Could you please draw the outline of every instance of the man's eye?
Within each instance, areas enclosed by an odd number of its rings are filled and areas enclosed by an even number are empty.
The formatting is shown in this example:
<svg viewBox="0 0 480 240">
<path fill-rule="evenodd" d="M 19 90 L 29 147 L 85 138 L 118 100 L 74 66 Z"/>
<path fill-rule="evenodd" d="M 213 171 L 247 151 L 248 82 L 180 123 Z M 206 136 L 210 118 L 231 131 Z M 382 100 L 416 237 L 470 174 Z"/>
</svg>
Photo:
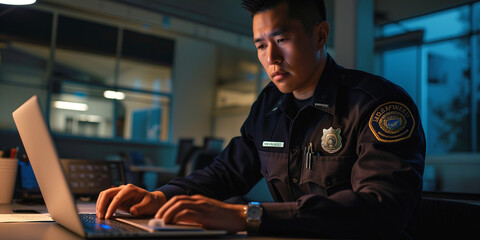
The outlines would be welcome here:
<svg viewBox="0 0 480 240">
<path fill-rule="evenodd" d="M 261 44 L 263 45 L 258 45 L 257 48 L 258 49 L 260 50 L 265 48 L 265 45 Z"/>
<path fill-rule="evenodd" d="M 285 38 L 281 38 L 277 40 L 277 43 L 282 43 L 287 41 L 287 39 Z"/>
</svg>

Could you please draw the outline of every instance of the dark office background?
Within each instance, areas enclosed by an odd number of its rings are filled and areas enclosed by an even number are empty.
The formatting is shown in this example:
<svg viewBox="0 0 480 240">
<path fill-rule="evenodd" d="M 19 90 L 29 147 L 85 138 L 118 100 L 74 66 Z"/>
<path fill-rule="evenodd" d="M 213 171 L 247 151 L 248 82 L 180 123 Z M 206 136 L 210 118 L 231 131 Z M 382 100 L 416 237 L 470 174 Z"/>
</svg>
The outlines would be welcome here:
<svg viewBox="0 0 480 240">
<path fill-rule="evenodd" d="M 0 6 L 0 142 L 2 149 L 21 145 L 11 115 L 12 111 L 32 95 L 38 95 L 61 157 L 87 159 L 100 161 L 117 156 L 122 152 L 141 152 L 149 165 L 174 168 L 176 164 L 178 140 L 191 137 L 198 146 L 208 136 L 225 139 L 226 144 L 231 137 L 239 135 L 239 129 L 259 91 L 269 81 L 257 61 L 255 49 L 251 41 L 251 18 L 240 7 L 240 0 L 116 0 L 77 1 L 73 0 L 39 0 L 35 5 L 21 7 Z M 424 186 L 426 191 L 474 194 L 480 193 L 480 21 L 480 2 L 464 0 L 424 1 L 364 0 L 326 0 L 331 29 L 328 50 L 340 64 L 382 75 L 405 88 L 419 106 L 428 143 Z M 152 179 L 166 180 L 153 173 L 148 176 Z"/>
</svg>

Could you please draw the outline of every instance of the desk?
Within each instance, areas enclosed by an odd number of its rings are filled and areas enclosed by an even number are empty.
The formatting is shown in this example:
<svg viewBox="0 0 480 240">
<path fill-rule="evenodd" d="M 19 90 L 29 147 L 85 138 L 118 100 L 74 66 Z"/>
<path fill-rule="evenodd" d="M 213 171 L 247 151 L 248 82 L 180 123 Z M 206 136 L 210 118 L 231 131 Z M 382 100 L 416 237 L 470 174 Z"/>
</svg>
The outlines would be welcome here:
<svg viewBox="0 0 480 240">
<path fill-rule="evenodd" d="M 178 166 L 171 167 L 167 167 L 149 166 L 136 166 L 132 165 L 131 167 L 130 165 L 130 171 L 135 172 L 153 172 L 158 173 L 175 174 L 178 172 L 179 168 Z"/>
<path fill-rule="evenodd" d="M 82 238 L 57 224 L 54 222 L 29 222 L 27 223 L 0 223 L 0 240 L 35 240 L 39 239 L 46 240 L 61 240 L 78 240 Z M 13 214 L 12 209 L 33 209 L 44 213 L 47 212 L 45 206 L 34 206 L 20 205 L 15 203 L 13 204 L 0 204 L 0 214 Z M 245 232 L 242 232 L 235 235 L 228 235 L 215 238 L 216 239 L 242 239 L 246 238 L 254 240 L 267 240 L 282 239 L 278 237 L 247 236 Z M 86 204 L 82 203 L 78 205 L 78 207 L 80 212 L 94 212 L 95 208 L 94 202 Z M 196 238 L 187 238 L 191 240 Z M 293 238 L 284 238 L 288 240 Z"/>
</svg>

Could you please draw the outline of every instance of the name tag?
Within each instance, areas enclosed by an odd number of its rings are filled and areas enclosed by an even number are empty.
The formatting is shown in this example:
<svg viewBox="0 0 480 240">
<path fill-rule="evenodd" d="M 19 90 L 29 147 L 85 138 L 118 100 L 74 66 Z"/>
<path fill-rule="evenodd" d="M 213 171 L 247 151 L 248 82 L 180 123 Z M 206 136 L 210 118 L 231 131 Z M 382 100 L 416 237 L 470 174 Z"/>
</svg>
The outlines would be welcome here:
<svg viewBox="0 0 480 240">
<path fill-rule="evenodd" d="M 284 146 L 284 142 L 279 142 L 267 141 L 263 141 L 263 142 L 262 146 L 265 147 L 283 148 Z"/>
</svg>

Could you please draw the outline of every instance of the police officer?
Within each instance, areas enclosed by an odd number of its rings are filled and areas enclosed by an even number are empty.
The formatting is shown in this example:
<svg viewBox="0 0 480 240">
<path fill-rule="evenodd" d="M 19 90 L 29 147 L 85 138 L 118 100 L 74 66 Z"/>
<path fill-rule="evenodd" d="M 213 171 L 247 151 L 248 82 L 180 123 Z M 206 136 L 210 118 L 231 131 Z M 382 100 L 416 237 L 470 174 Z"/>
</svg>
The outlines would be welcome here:
<svg viewBox="0 0 480 240">
<path fill-rule="evenodd" d="M 320 0 L 297 1 L 289 0 L 243 0 L 242 5 L 253 15 L 253 39 L 260 61 L 271 80 L 259 96 L 241 130 L 241 137 L 235 137 L 211 165 L 184 178 L 177 178 L 153 192 L 129 185 L 112 188 L 100 193 L 97 203 L 97 216 L 109 219 L 117 208 L 128 211 L 135 215 L 154 215 L 168 222 L 185 221 L 199 223 L 206 228 L 227 230 L 231 232 L 246 230 L 251 234 L 307 235 L 321 237 L 361 237 L 390 239 L 408 237 L 411 219 L 421 195 L 425 150 L 425 138 L 416 106 L 404 90 L 383 78 L 359 71 L 345 69 L 337 65 L 327 52 L 325 46 L 329 32 L 324 2 Z M 274 203 L 227 204 L 221 200 L 247 193 L 262 177 L 266 178 Z"/>
</svg>

